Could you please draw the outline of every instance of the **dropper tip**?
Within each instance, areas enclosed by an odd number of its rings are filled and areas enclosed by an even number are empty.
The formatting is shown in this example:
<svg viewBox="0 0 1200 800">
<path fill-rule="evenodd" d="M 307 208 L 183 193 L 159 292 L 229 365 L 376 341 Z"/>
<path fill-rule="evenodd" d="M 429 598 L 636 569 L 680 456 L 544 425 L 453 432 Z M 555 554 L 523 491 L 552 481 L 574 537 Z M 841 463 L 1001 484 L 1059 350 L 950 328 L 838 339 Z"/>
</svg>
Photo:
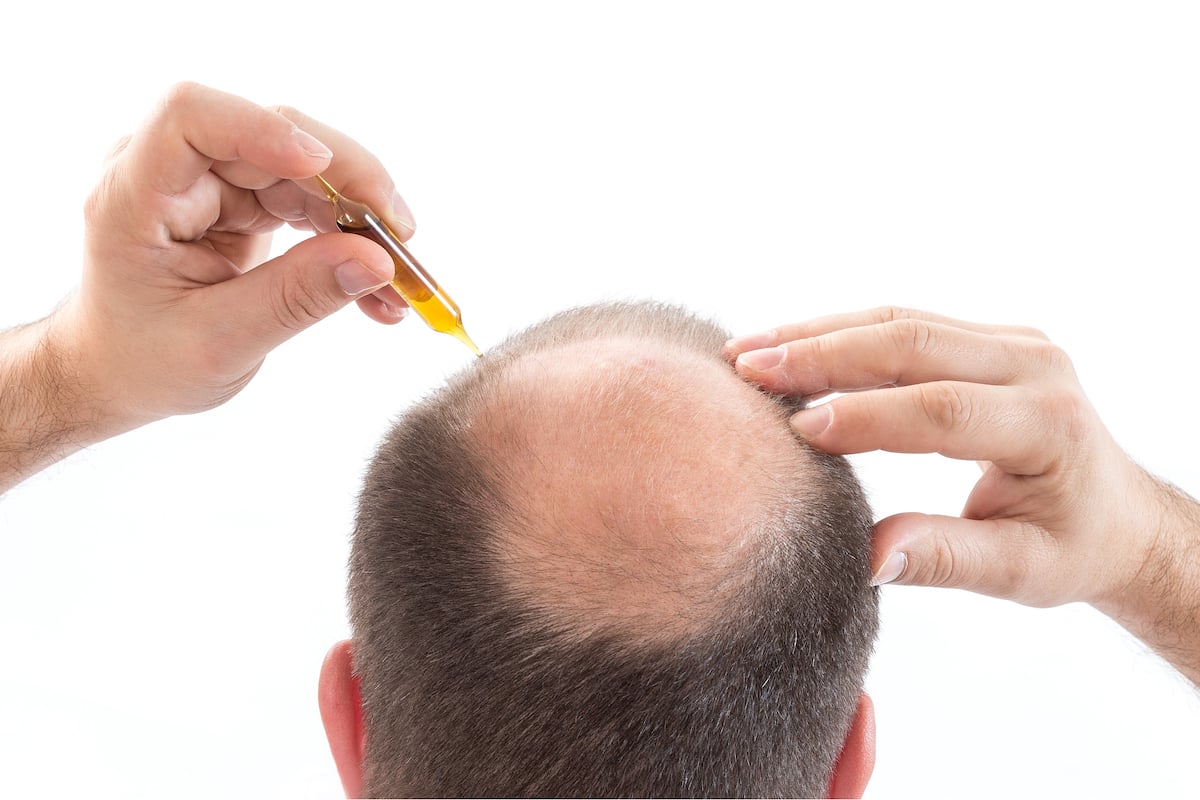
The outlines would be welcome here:
<svg viewBox="0 0 1200 800">
<path fill-rule="evenodd" d="M 477 358 L 483 358 L 483 353 L 477 345 L 473 341 L 463 328 L 460 325 L 453 329 L 447 332 L 462 342 L 474 353 Z"/>
</svg>

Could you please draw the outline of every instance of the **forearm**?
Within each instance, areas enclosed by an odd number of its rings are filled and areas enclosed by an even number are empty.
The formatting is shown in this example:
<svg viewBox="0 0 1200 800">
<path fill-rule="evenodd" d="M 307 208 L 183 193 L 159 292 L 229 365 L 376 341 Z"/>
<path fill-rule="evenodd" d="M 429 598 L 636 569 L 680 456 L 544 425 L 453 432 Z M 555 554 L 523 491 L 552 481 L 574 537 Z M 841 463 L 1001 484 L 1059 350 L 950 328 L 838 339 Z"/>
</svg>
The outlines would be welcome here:
<svg viewBox="0 0 1200 800">
<path fill-rule="evenodd" d="M 55 330 L 55 317 L 0 333 L 0 494 L 54 462 L 103 437 L 100 415 L 79 378 L 78 361 L 71 348 L 64 346 Z"/>
<path fill-rule="evenodd" d="M 1174 666 L 1195 685 L 1200 686 L 1200 503 L 1177 488 L 1147 475 L 1156 513 L 1148 522 L 1156 526 L 1154 544 L 1136 576 L 1124 590 L 1110 599 L 1096 605 Z"/>
</svg>

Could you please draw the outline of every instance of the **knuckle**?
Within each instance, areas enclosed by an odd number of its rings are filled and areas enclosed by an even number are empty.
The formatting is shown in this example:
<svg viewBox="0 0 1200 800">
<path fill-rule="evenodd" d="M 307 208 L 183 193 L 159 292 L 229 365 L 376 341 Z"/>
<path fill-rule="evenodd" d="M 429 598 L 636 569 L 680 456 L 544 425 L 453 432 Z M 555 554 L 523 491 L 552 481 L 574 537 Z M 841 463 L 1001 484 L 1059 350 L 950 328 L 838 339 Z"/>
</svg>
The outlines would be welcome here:
<svg viewBox="0 0 1200 800">
<path fill-rule="evenodd" d="M 918 582 L 922 585 L 936 587 L 957 586 L 961 578 L 961 573 L 960 561 L 950 540 L 944 533 L 939 533 L 934 537 L 932 550 L 928 559 L 924 559 L 920 577 Z"/>
<path fill-rule="evenodd" d="M 823 365 L 835 362 L 837 356 L 835 352 L 835 345 L 829 336 L 820 336 L 807 339 L 785 343 L 785 365 L 791 372 L 795 373 L 802 351 L 807 353 L 812 364 Z"/>
<path fill-rule="evenodd" d="M 1070 389 L 1045 393 L 1040 399 L 1040 410 L 1049 429 L 1058 431 L 1070 441 L 1079 441 L 1087 438 L 1092 429 L 1093 413 L 1090 405 L 1081 392 Z"/>
<path fill-rule="evenodd" d="M 267 110 L 279 115 L 285 118 L 295 126 L 305 129 L 310 125 L 311 121 L 309 117 L 293 106 L 282 104 L 268 106 Z"/>
<path fill-rule="evenodd" d="M 915 570 L 912 582 L 923 586 L 966 589 L 1030 605 L 1050 605 L 1045 585 L 1045 575 L 1055 574 L 1056 570 L 1047 570 L 1046 556 L 1037 545 L 1038 540 L 1036 526 L 1024 522 L 1018 530 L 994 528 L 993 536 L 977 542 L 968 537 L 962 538 L 940 531 L 931 536 L 917 563 L 909 568 Z"/>
<path fill-rule="evenodd" d="M 1063 349 L 1047 340 L 1036 345 L 1035 350 L 1040 364 L 1046 372 L 1058 375 L 1074 375 L 1075 371 L 1072 360 Z"/>
<path fill-rule="evenodd" d="M 1049 342 L 1050 338 L 1047 334 L 1038 328 L 1027 326 L 1018 326 L 1012 330 L 1015 335 L 1027 337 Z"/>
<path fill-rule="evenodd" d="M 202 95 L 207 89 L 200 84 L 189 81 L 184 81 L 172 85 L 162 96 L 143 129 L 153 132 L 173 130 L 187 115 L 189 109 L 202 106 L 203 102 Z"/>
<path fill-rule="evenodd" d="M 963 431 L 971 426 L 973 413 L 973 406 L 967 394 L 957 384 L 946 382 L 934 382 L 917 386 L 917 401 L 921 412 L 935 425 L 940 429 L 953 432 Z"/>
<path fill-rule="evenodd" d="M 1036 557 L 1024 544 L 1033 540 L 1033 526 L 1026 522 L 1021 524 L 1019 532 L 1011 536 L 1013 546 L 1008 547 L 1003 558 L 996 559 L 999 572 L 997 576 L 999 582 L 997 594 L 1005 599 L 1017 600 L 1029 604 L 1036 605 L 1037 584 Z"/>
<path fill-rule="evenodd" d="M 110 166 L 101 177 L 85 198 L 83 207 L 84 221 L 88 227 L 100 224 L 111 206 L 118 187 L 118 182 L 115 167 Z"/>
<path fill-rule="evenodd" d="M 172 85 L 165 94 L 162 103 L 163 107 L 168 110 L 176 108 L 190 104 L 205 88 L 193 81 L 182 81 Z"/>
<path fill-rule="evenodd" d="M 221 347 L 220 339 L 189 349 L 180 359 L 190 374 L 204 377 L 207 382 L 212 382 L 218 376 L 224 376 L 233 370 L 234 358 L 231 354 L 236 353 L 236 348 L 230 344 Z"/>
<path fill-rule="evenodd" d="M 889 323 L 911 318 L 913 314 L 912 310 L 903 307 L 891 305 L 877 307 L 870 312 L 871 317 L 881 323 Z"/>
<path fill-rule="evenodd" d="M 929 324 L 920 320 L 909 318 L 903 318 L 890 323 L 887 327 L 892 339 L 891 343 L 898 352 L 918 357 L 928 354 L 933 345 L 933 331 Z"/>
<path fill-rule="evenodd" d="M 283 329 L 293 332 L 297 332 L 306 328 L 326 316 L 325 304 L 320 301 L 319 296 L 312 288 L 296 280 L 285 285 L 282 291 L 274 293 L 275 300 L 272 306 L 272 312 L 277 322 Z"/>
</svg>

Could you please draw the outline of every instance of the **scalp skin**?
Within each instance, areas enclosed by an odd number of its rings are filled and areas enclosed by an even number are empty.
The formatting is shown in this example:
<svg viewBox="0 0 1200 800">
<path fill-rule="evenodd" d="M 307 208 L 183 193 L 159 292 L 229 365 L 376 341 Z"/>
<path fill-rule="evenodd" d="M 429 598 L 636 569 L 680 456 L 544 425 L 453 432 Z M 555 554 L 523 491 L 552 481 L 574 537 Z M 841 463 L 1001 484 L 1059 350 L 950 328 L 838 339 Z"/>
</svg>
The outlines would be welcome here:
<svg viewBox="0 0 1200 800">
<path fill-rule="evenodd" d="M 470 429 L 504 493 L 507 507 L 496 542 L 498 560 L 518 593 L 582 632 L 608 626 L 655 635 L 680 634 L 705 621 L 714 606 L 736 591 L 745 570 L 746 552 L 778 492 L 779 475 L 792 475 L 808 454 L 782 423 L 778 406 L 716 359 L 679 346 L 647 347 L 647 341 L 617 336 L 565 344 L 520 358 L 510 366 Z"/>
</svg>

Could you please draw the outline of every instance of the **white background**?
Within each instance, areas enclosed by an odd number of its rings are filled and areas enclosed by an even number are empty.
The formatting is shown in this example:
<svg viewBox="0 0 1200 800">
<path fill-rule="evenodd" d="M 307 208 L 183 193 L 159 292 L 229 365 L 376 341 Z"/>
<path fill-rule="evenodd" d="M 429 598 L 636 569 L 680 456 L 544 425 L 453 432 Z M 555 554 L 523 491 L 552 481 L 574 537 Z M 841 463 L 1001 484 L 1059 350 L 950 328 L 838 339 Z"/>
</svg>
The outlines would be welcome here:
<svg viewBox="0 0 1200 800">
<path fill-rule="evenodd" d="M 606 298 L 649 297 L 682 302 L 740 331 L 892 302 L 973 320 L 1036 325 L 1065 347 L 1102 418 L 1141 464 L 1198 493 L 1194 273 L 1200 258 L 1200 16 L 1192 3 L 438 3 L 342 4 L 96 4 L 69 14 L 58 4 L 19 3 L 2 26 L 3 267 L 0 327 L 43 316 L 78 280 L 83 201 L 112 142 L 137 125 L 173 81 L 195 79 L 267 104 L 290 103 L 358 138 L 387 164 L 419 220 L 413 250 L 458 300 L 471 333 L 484 347 L 560 308 Z M 0 500 L 0 796 L 72 793 L 93 797 L 340 796 L 315 707 L 316 670 L 328 645 L 347 635 L 343 572 L 355 493 L 364 465 L 390 417 L 471 358 L 463 346 L 410 320 L 398 328 L 375 326 L 351 308 L 277 350 L 245 393 L 214 413 L 162 422 L 90 449 L 29 481 Z M 879 714 L 878 762 L 869 797 L 1191 796 L 1200 741 L 1200 705 L 1193 690 L 1111 623 L 1084 606 L 1037 611 L 956 591 L 886 588 L 883 627 L 868 684 Z M 880 454 L 856 458 L 879 516 L 909 510 L 956 514 L 977 474 L 972 463 Z"/>
</svg>

